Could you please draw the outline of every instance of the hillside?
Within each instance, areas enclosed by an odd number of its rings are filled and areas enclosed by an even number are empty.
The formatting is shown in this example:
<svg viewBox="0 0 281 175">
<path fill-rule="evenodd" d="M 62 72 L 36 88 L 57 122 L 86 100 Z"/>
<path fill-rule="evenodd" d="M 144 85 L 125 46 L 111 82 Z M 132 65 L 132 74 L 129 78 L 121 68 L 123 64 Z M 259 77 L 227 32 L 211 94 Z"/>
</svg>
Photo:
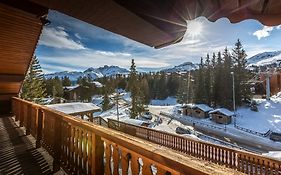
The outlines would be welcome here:
<svg viewBox="0 0 281 175">
<path fill-rule="evenodd" d="M 129 72 L 127 69 L 118 67 L 119 66 L 109 66 L 105 65 L 105 66 L 97 68 L 89 68 L 82 72 L 77 71 L 73 71 L 69 72 L 69 71 L 58 72 L 50 74 L 46 74 L 45 76 L 48 80 L 48 78 L 53 78 L 57 76 L 60 78 L 65 77 L 65 76 L 69 77 L 71 81 L 76 81 L 80 76 L 85 77 L 90 77 L 93 79 L 94 79 L 106 76 L 113 76 L 117 74 L 128 74 Z"/>
<path fill-rule="evenodd" d="M 264 66 L 276 64 L 277 67 L 280 64 L 281 60 L 281 51 L 274 51 L 272 52 L 266 52 L 260 53 L 249 58 L 247 61 L 248 66 Z"/>
</svg>

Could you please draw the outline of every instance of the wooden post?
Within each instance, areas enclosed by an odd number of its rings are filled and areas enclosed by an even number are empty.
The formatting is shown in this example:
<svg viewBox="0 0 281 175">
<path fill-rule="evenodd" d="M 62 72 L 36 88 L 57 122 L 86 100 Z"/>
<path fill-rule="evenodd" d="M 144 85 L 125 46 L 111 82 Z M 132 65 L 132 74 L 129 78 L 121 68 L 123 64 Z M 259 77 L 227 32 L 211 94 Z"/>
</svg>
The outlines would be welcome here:
<svg viewBox="0 0 281 175">
<path fill-rule="evenodd" d="M 97 175 L 104 174 L 103 155 L 104 157 L 104 144 L 100 136 L 96 135 L 97 134 L 92 133 L 92 170 L 91 170 L 93 175 Z"/>
<path fill-rule="evenodd" d="M 31 117 L 32 113 L 32 106 L 33 105 L 29 104 L 27 106 L 26 119 L 27 117 L 26 121 L 27 119 L 26 130 L 26 135 L 30 135 L 31 129 L 31 125 L 32 115 Z"/>
<path fill-rule="evenodd" d="M 42 147 L 41 146 L 42 135 L 43 123 L 43 111 L 41 109 L 37 109 L 37 130 L 36 134 L 37 132 L 36 144 L 36 148 Z"/>
<path fill-rule="evenodd" d="M 92 111 L 89 115 L 89 118 L 90 122 L 93 122 L 93 115 Z"/>
<path fill-rule="evenodd" d="M 15 121 L 18 121 L 19 120 L 20 110 L 20 106 L 18 100 L 13 99 L 14 103 L 13 102 L 14 106 L 13 107 L 15 111 L 15 115 L 14 113 L 15 117 Z"/>
<path fill-rule="evenodd" d="M 24 106 L 22 102 L 19 102 L 20 109 L 19 116 L 20 123 L 20 127 L 23 127 L 24 117 Z"/>
<path fill-rule="evenodd" d="M 55 118 L 55 136 L 54 141 L 55 139 L 54 144 L 54 153 L 53 168 L 53 172 L 56 172 L 60 170 L 61 164 L 61 136 L 62 132 L 61 134 L 62 129 L 61 131 L 62 123 L 62 117 L 64 116 L 55 115 L 53 116 L 51 116 Z"/>
</svg>

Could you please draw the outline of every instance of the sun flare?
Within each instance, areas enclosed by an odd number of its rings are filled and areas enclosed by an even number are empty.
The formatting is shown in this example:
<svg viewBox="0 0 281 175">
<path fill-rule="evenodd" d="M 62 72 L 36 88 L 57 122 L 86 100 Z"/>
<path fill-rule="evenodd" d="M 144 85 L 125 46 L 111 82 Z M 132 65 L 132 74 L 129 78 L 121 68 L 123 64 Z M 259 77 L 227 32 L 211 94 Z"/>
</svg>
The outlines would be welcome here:
<svg viewBox="0 0 281 175">
<path fill-rule="evenodd" d="M 192 36 L 190 37 L 195 38 L 201 35 L 202 35 L 203 29 L 203 23 L 201 21 L 195 20 L 190 20 L 192 21 L 188 21 L 187 26 L 187 32 L 188 36 Z"/>
</svg>

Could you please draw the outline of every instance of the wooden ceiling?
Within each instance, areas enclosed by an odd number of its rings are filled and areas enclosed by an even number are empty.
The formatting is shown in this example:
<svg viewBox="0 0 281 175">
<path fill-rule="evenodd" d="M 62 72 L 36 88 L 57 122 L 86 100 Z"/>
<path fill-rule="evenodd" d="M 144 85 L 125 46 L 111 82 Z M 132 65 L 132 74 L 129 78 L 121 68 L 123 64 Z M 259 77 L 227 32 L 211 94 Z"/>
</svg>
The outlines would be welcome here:
<svg viewBox="0 0 281 175">
<path fill-rule="evenodd" d="M 5 108 L 4 102 L 8 100 L 13 96 L 17 95 L 21 87 L 22 82 L 24 78 L 33 54 L 39 38 L 41 32 L 42 26 L 40 18 L 43 14 L 47 15 L 48 9 L 41 7 L 36 4 L 32 3 L 15 3 L 11 0 L 6 3 L 0 3 L 0 112 Z M 25 7 L 35 7 L 36 11 Z"/>
</svg>

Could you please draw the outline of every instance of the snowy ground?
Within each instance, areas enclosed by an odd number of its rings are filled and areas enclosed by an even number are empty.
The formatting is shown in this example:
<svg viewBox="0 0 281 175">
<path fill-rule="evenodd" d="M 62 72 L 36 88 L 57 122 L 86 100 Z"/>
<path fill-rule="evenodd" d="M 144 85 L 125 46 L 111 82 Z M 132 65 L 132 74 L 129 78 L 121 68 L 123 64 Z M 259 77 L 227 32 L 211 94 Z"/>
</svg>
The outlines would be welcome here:
<svg viewBox="0 0 281 175">
<path fill-rule="evenodd" d="M 178 127 L 187 127 L 187 125 L 192 126 L 195 122 L 197 127 L 199 126 L 203 129 L 207 129 L 210 133 L 214 133 L 221 136 L 223 138 L 227 138 L 235 145 L 235 140 L 249 143 L 254 146 L 270 151 L 274 150 L 275 152 L 269 152 L 267 156 L 280 157 L 280 153 L 277 154 L 276 151 L 281 150 L 281 143 L 270 140 L 269 137 L 263 137 L 251 134 L 244 131 L 239 130 L 233 126 L 233 121 L 230 125 L 226 125 L 226 131 L 225 129 L 225 125 L 217 124 L 213 122 L 209 119 L 198 119 L 187 116 L 184 116 L 176 114 L 177 109 L 179 105 L 176 104 L 175 98 L 170 97 L 164 100 L 153 100 L 149 106 L 149 111 L 153 114 L 159 115 L 160 111 L 166 112 L 167 113 L 174 114 L 175 119 L 170 121 L 170 118 L 164 117 L 162 115 L 161 119 L 163 120 L 162 124 L 152 126 L 155 129 L 160 130 L 172 133 L 175 133 L 175 129 Z M 263 133 L 267 132 L 269 129 L 277 132 L 281 132 L 281 93 L 279 97 L 273 97 L 269 102 L 263 99 L 257 100 L 259 112 L 255 112 L 246 107 L 237 109 L 238 116 L 236 121 L 237 125 L 255 131 Z M 122 93 L 123 100 L 120 101 L 119 112 L 119 117 L 120 121 L 126 120 L 129 116 L 129 112 L 130 94 L 126 93 Z M 107 111 L 99 113 L 95 113 L 95 117 L 98 115 L 106 119 L 108 118 L 117 119 L 116 105 L 113 108 Z M 214 139 L 206 137 L 200 137 L 201 139 L 209 141 L 214 143 L 221 144 Z M 194 135 L 190 135 L 187 137 L 193 137 L 198 138 Z M 156 116 L 155 115 L 151 121 L 152 122 L 154 121 Z"/>
<path fill-rule="evenodd" d="M 177 103 L 177 101 L 175 97 L 168 97 L 164 100 L 151 100 L 150 105 L 163 106 L 176 105 Z"/>
<path fill-rule="evenodd" d="M 271 98 L 271 100 L 270 101 L 263 99 L 257 99 L 258 104 L 258 112 L 254 112 L 252 111 L 248 108 L 239 108 L 237 111 L 238 116 L 236 122 L 237 120 L 237 125 L 259 132 L 264 133 L 268 131 L 269 129 L 275 132 L 281 132 L 281 98 Z"/>
</svg>

